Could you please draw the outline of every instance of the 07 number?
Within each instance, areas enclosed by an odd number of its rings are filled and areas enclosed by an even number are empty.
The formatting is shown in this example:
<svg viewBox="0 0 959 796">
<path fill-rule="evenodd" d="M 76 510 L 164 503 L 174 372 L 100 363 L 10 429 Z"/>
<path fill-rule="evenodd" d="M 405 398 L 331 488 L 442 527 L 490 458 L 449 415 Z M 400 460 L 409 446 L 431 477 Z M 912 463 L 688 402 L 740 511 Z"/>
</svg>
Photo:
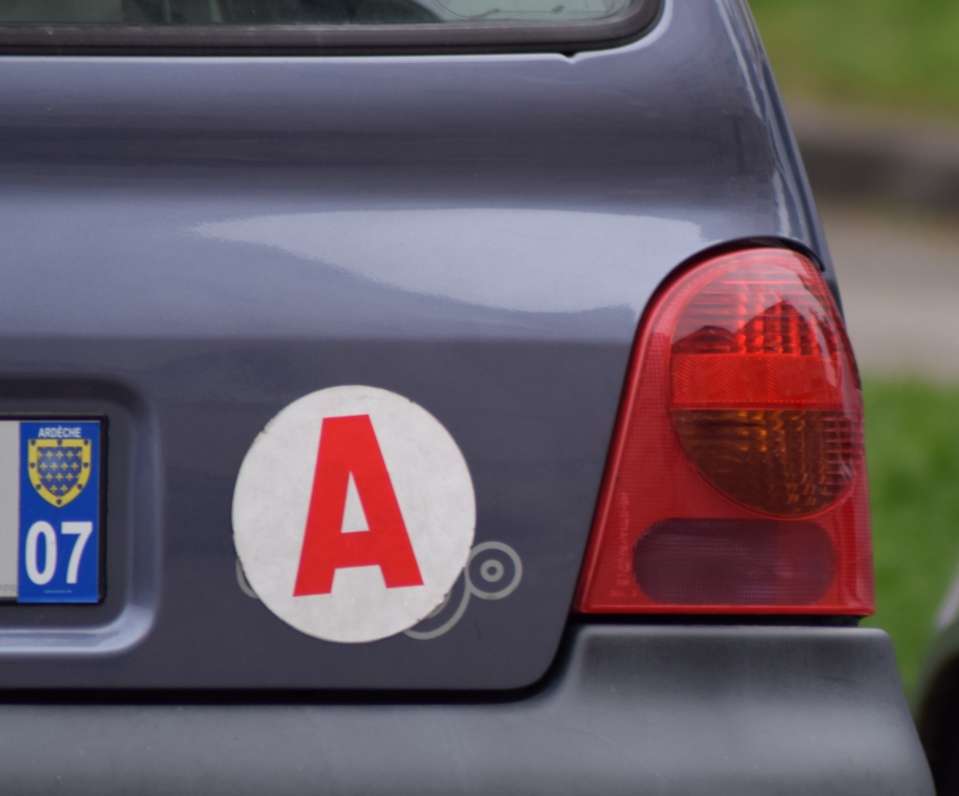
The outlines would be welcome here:
<svg viewBox="0 0 959 796">
<path fill-rule="evenodd" d="M 58 560 L 58 536 L 52 525 L 45 521 L 36 521 L 30 528 L 25 539 L 25 567 L 28 576 L 33 583 L 40 586 L 48 584 L 53 578 L 56 572 Z M 68 561 L 66 580 L 67 584 L 77 584 L 81 559 L 87 543 L 93 532 L 93 522 L 62 522 L 61 527 L 61 537 L 75 537 Z M 42 543 L 44 549 L 42 569 L 39 565 L 40 558 L 39 549 Z"/>
</svg>

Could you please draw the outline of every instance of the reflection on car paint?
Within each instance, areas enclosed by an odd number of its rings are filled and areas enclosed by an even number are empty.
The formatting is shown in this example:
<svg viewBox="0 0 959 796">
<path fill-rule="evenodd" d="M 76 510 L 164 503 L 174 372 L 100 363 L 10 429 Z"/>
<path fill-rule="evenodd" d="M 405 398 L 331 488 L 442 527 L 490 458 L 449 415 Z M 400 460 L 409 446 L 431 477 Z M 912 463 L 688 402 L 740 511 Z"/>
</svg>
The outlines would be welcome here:
<svg viewBox="0 0 959 796">
<path fill-rule="evenodd" d="M 257 245 L 284 252 L 299 259 L 328 265 L 369 281 L 417 294 L 437 296 L 479 306 L 526 312 L 582 312 L 623 305 L 637 284 L 638 261 L 637 244 L 651 247 L 664 240 L 681 241 L 687 250 L 696 250 L 709 242 L 700 226 L 694 221 L 660 217 L 564 210 L 454 207 L 429 209 L 371 209 L 267 215 L 199 224 L 192 232 L 212 240 Z M 602 253 L 604 278 L 583 282 L 582 264 L 595 262 L 597 239 L 609 243 Z"/>
</svg>

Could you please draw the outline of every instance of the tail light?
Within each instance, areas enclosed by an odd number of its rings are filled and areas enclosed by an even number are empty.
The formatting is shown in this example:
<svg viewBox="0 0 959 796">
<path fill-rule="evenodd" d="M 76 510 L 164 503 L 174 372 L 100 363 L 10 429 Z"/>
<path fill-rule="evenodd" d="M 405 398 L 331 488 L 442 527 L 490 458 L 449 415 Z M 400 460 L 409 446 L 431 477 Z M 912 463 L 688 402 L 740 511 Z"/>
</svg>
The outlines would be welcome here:
<svg viewBox="0 0 959 796">
<path fill-rule="evenodd" d="M 577 598 L 580 612 L 866 614 L 873 610 L 871 550 L 862 428 L 861 388 L 852 354 L 835 302 L 818 268 L 808 259 L 790 250 L 761 248 L 719 256 L 684 272 L 664 289 L 649 310 L 640 329 Z"/>
</svg>

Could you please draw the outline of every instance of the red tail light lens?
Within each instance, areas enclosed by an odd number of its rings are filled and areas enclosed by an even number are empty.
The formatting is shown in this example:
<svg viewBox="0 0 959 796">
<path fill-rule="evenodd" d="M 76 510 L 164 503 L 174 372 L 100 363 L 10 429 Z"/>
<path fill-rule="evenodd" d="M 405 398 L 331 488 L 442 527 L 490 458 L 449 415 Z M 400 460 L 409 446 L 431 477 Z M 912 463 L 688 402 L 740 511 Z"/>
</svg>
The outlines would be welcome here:
<svg viewBox="0 0 959 796">
<path fill-rule="evenodd" d="M 873 606 L 871 551 L 862 430 L 861 392 L 854 361 L 833 297 L 815 264 L 793 251 L 763 248 L 725 255 L 697 265 L 669 284 L 648 312 L 639 334 L 577 601 L 580 612 L 871 613 Z"/>
</svg>

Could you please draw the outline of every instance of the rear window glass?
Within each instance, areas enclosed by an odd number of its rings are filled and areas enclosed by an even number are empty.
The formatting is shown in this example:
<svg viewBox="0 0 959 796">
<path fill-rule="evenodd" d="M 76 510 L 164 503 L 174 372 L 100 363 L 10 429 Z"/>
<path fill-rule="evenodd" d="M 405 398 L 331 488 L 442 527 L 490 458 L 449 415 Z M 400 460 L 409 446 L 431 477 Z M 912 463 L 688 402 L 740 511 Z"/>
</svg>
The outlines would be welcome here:
<svg viewBox="0 0 959 796">
<path fill-rule="evenodd" d="M 534 24 L 545 22 L 574 22 L 578 20 L 601 20 L 620 15 L 629 5 L 631 0 L 0 0 L 0 23 L 80 24 L 93 23 L 123 26 L 242 26 L 460 23 L 515 22 Z"/>
</svg>

